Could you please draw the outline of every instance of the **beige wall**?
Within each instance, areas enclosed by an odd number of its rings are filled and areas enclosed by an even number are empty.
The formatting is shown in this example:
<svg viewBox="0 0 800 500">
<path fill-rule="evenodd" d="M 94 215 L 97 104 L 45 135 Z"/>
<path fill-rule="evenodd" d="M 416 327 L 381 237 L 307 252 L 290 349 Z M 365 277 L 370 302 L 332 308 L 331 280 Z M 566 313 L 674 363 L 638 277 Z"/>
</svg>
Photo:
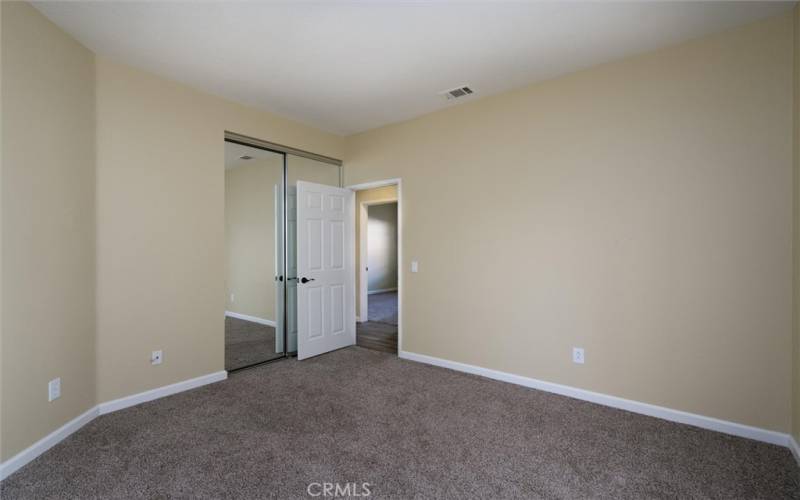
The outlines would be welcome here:
<svg viewBox="0 0 800 500">
<path fill-rule="evenodd" d="M 246 164 L 225 170 L 225 223 L 227 267 L 227 301 L 226 310 L 276 322 L 275 309 L 275 277 L 277 273 L 275 266 L 275 188 L 280 185 L 283 177 L 283 156 L 277 156 L 272 160 L 260 159 L 252 160 Z"/>
<path fill-rule="evenodd" d="M 226 310 L 270 320 L 277 321 L 275 314 L 274 207 L 273 187 L 280 182 L 283 172 L 283 157 L 277 157 L 274 161 L 237 167 L 226 171 L 225 215 L 226 221 L 227 267 L 226 280 L 228 293 L 226 297 Z M 340 167 L 311 159 L 287 154 L 287 183 L 292 188 L 300 180 L 336 186 L 340 184 Z M 235 297 L 235 303 L 230 300 L 231 292 Z M 294 202 L 294 198 L 290 198 L 289 203 Z"/>
<path fill-rule="evenodd" d="M 780 431 L 791 430 L 792 311 L 792 17 L 788 14 L 734 30 L 581 72 L 348 138 L 345 171 L 347 185 L 394 177 L 403 178 L 403 350 L 439 357 Z M 572 346 L 586 348 L 586 365 L 571 363 Z M 407 272 L 412 258 L 420 260 L 420 273 Z"/>
<path fill-rule="evenodd" d="M 25 3 L 2 2 L 2 243 L 2 382 L 0 386 L 2 460 L 10 457 L 95 404 L 224 369 L 223 313 L 225 309 L 224 130 L 232 131 L 336 157 L 343 156 L 343 138 L 263 112 L 254 110 L 95 56 L 73 40 Z M 62 397 L 51 404 L 46 401 L 47 380 L 62 377 Z M 150 351 L 164 349 L 164 364 L 150 366 Z"/>
<path fill-rule="evenodd" d="M 1 2 L 2 20 L 2 271 L 2 409 L 2 448 L 0 455 L 3 461 L 95 405 L 95 214 L 94 193 L 95 177 L 94 56 L 25 3 Z M 62 398 L 47 402 L 47 381 L 57 377 L 62 379 Z"/>
<path fill-rule="evenodd" d="M 794 118 L 793 140 L 794 180 L 793 184 L 794 192 L 794 205 L 793 209 L 794 219 L 794 275 L 793 334 L 793 418 L 792 433 L 795 439 L 800 441 L 800 6 L 796 6 L 793 10 L 794 32 L 794 104 L 793 108 Z"/>
<path fill-rule="evenodd" d="M 2 179 L 3 163 L 2 159 L 3 141 L 3 132 L 2 91 L 3 86 L 2 81 L 3 65 L 2 48 L 4 44 L 2 43 L 3 33 L 2 24 L 3 26 L 3 9 L 0 4 L 0 461 L 4 460 L 5 456 L 3 434 L 4 422 L 2 409 L 3 405 L 2 361 L 3 357 L 3 324 L 2 305 L 3 289 L 2 282 L 3 278 L 2 267 L 3 256 L 2 235 L 2 196 L 3 184 Z"/>
<path fill-rule="evenodd" d="M 335 157 L 342 157 L 342 138 L 226 101 L 123 65 L 97 57 L 98 156 L 97 160 L 98 218 L 98 400 L 105 401 L 224 369 L 223 314 L 226 302 L 225 271 L 223 132 L 227 130 Z M 148 363 L 151 350 L 164 349 L 164 363 L 156 367 Z"/>
<path fill-rule="evenodd" d="M 377 188 L 362 190 L 356 192 L 356 219 L 355 223 L 356 231 L 356 269 L 361 269 L 360 240 L 361 236 L 361 218 L 360 209 L 363 203 L 367 202 L 398 201 L 397 188 L 396 184 Z M 356 283 L 357 288 L 356 297 L 356 316 L 360 318 L 361 314 L 360 308 L 361 296 L 360 292 L 361 288 L 361 273 L 357 272 Z M 344 171 L 347 173 L 347 166 Z M 385 179 L 376 179 L 380 181 Z"/>
<path fill-rule="evenodd" d="M 398 255 L 398 232 L 397 203 L 373 205 L 368 207 L 367 244 L 368 292 L 377 292 L 383 290 L 396 289 L 398 285 L 397 263 Z"/>
</svg>

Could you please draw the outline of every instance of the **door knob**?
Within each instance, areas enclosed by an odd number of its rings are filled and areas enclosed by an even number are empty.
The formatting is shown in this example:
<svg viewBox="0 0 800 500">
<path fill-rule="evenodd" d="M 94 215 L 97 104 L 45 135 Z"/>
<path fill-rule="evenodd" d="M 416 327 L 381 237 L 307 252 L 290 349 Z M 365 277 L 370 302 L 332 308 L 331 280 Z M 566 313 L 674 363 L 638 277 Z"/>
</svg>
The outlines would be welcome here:
<svg viewBox="0 0 800 500">
<path fill-rule="evenodd" d="M 304 284 L 308 282 L 316 280 L 313 278 L 309 279 L 305 277 L 304 277 L 302 278 L 301 278 L 300 282 Z"/>
</svg>

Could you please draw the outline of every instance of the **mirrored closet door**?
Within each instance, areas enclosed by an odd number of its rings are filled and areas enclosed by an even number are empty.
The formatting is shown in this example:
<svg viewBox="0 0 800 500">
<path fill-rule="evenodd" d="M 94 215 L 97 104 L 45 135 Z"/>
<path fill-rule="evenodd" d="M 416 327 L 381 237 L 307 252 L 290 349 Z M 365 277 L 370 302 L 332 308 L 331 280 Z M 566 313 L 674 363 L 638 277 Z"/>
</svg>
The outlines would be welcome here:
<svg viewBox="0 0 800 500">
<path fill-rule="evenodd" d="M 229 371 L 245 368 L 298 353 L 297 182 L 302 181 L 324 186 L 341 187 L 342 177 L 340 161 L 226 132 L 225 151 L 225 219 L 226 255 L 225 369 Z"/>
<path fill-rule="evenodd" d="M 225 369 L 230 371 L 252 366 L 285 356 L 286 350 L 284 332 L 285 290 L 284 259 L 285 250 L 284 201 L 285 154 L 231 141 L 225 141 L 225 218 L 226 264 Z"/>
</svg>

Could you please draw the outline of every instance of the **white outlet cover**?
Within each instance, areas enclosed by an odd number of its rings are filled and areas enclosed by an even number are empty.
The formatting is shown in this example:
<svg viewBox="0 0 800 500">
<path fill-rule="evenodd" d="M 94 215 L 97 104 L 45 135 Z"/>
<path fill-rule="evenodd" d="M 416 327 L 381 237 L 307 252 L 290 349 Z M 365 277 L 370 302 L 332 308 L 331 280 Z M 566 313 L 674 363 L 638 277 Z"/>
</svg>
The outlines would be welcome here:
<svg viewBox="0 0 800 500">
<path fill-rule="evenodd" d="M 232 292 L 230 295 L 230 301 L 231 303 L 235 302 L 235 296 Z"/>
<path fill-rule="evenodd" d="M 163 354 L 161 350 L 156 350 L 158 351 L 153 351 L 151 357 L 151 364 L 156 365 L 161 364 L 163 360 Z"/>
<path fill-rule="evenodd" d="M 579 348 L 575 347 L 577 348 L 573 348 L 573 362 L 579 364 L 584 364 L 585 362 L 584 348 Z"/>
<path fill-rule="evenodd" d="M 56 399 L 60 397 L 61 389 L 60 390 L 61 382 L 60 377 L 50 381 L 48 385 L 48 401 L 51 402 Z"/>
</svg>

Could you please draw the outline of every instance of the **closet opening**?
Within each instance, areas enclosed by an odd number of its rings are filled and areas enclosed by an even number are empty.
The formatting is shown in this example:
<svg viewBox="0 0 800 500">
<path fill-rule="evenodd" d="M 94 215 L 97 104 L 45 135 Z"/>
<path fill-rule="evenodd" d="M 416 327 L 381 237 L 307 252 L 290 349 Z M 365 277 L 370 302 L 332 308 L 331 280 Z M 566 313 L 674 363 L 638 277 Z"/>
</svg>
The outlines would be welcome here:
<svg viewBox="0 0 800 500">
<path fill-rule="evenodd" d="M 225 240 L 226 260 L 225 275 L 226 291 L 225 324 L 225 369 L 231 372 L 298 355 L 298 332 L 304 328 L 303 321 L 298 321 L 298 306 L 305 308 L 305 294 L 298 298 L 300 279 L 298 272 L 297 202 L 299 185 L 340 190 L 342 180 L 341 161 L 312 153 L 232 133 L 225 133 Z M 310 317 L 308 312 L 301 320 Z"/>
</svg>

